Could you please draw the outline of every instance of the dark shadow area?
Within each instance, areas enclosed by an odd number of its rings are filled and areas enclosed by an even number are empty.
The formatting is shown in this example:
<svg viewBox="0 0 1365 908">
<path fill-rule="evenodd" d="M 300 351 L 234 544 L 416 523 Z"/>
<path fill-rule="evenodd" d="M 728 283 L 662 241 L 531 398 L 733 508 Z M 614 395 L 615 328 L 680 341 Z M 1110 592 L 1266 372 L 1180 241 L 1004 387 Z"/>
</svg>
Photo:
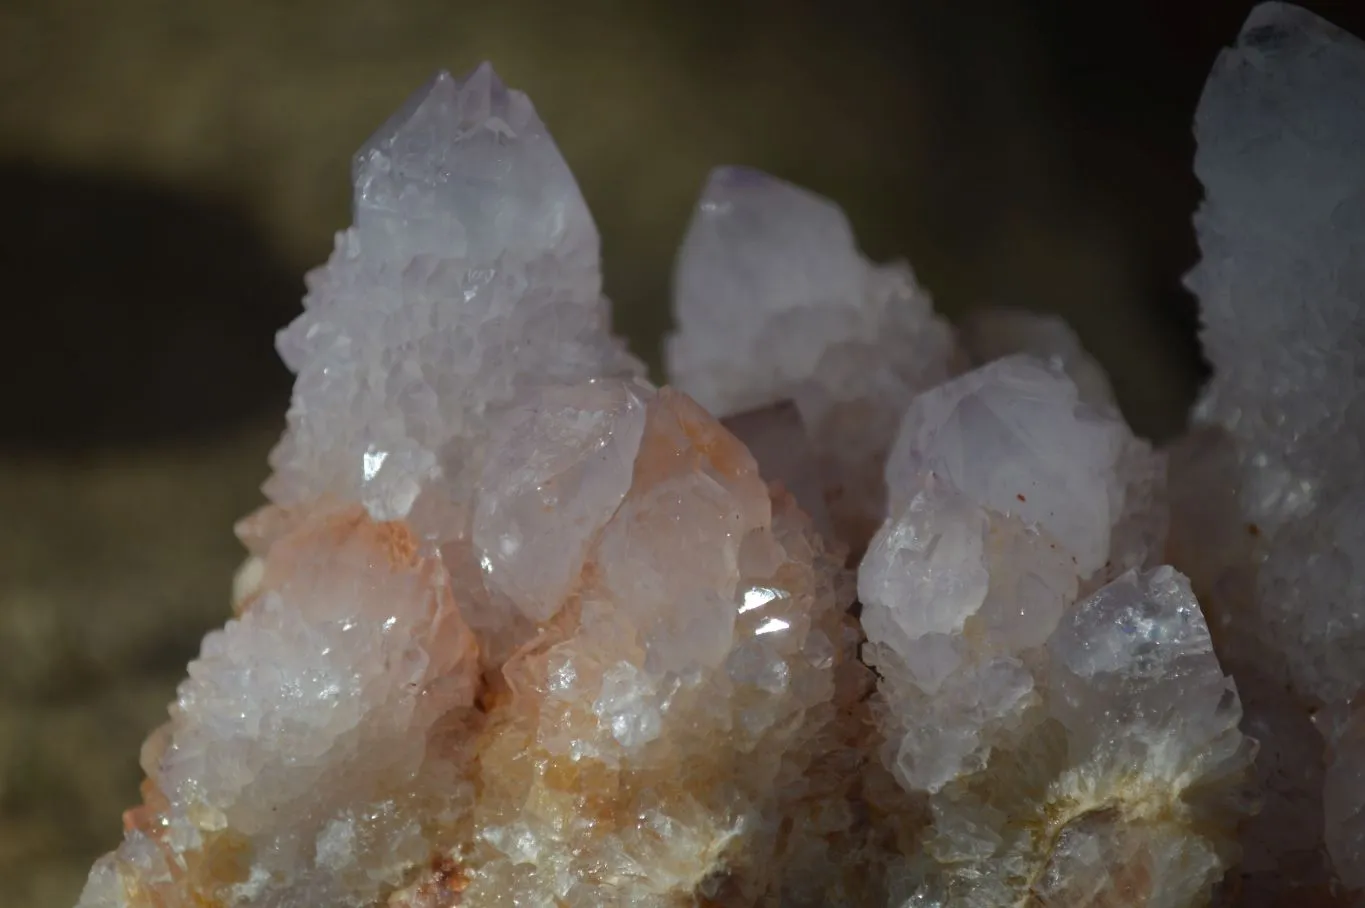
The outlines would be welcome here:
<svg viewBox="0 0 1365 908">
<path fill-rule="evenodd" d="M 180 195 L 164 187 L 98 175 L 58 171 L 20 162 L 0 162 L 0 184 L 6 186 L 7 217 L 0 224 L 0 265 L 10 295 L 0 382 L 7 392 L 0 424 L 0 450 L 65 453 L 95 445 L 144 444 L 188 437 L 263 412 L 279 412 L 288 395 L 289 380 L 273 349 L 273 334 L 292 314 L 302 289 L 299 275 L 277 261 L 247 220 L 227 207 Z"/>
<path fill-rule="evenodd" d="M 1210 376 L 1198 339 L 1198 302 L 1180 281 L 1200 257 L 1190 216 L 1202 201 L 1202 189 L 1192 167 L 1196 147 L 1192 123 L 1204 83 L 1219 52 L 1233 42 L 1256 0 L 1127 0 L 1103 5 L 1067 0 L 1036 0 L 1033 10 L 1052 89 L 1044 97 L 1068 139 L 1069 153 L 1065 162 L 1085 184 L 1097 188 L 1096 200 L 1121 228 L 1127 247 L 1140 257 L 1134 274 L 1158 327 L 1200 384 Z M 1355 0 L 1299 0 L 1295 3 L 1358 35 L 1365 35 L 1365 4 Z M 1120 394 L 1142 375 L 1114 374 Z"/>
</svg>

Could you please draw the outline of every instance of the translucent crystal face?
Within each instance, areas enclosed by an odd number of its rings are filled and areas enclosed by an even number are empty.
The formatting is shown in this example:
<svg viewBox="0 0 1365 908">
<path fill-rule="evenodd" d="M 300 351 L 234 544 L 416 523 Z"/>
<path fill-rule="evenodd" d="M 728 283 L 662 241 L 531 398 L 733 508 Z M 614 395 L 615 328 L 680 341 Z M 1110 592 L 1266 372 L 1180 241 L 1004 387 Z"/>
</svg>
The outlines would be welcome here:
<svg viewBox="0 0 1365 908">
<path fill-rule="evenodd" d="M 631 484 L 633 467 L 645 426 L 647 386 L 597 380 L 581 385 L 551 388 L 506 415 L 495 429 L 479 486 L 472 537 L 488 587 L 510 598 L 527 618 L 539 621 L 550 619 L 581 573 L 588 544 L 619 508 Z"/>
<path fill-rule="evenodd" d="M 355 158 L 355 226 L 339 234 L 330 262 L 310 274 L 304 312 L 277 338 L 281 356 L 297 376 L 287 433 L 270 459 L 275 472 L 265 489 L 274 502 L 291 507 L 319 498 L 362 503 L 376 520 L 413 519 L 422 534 L 442 541 L 466 538 L 470 530 L 472 500 L 492 418 L 537 387 L 604 377 L 643 374 L 643 368 L 609 332 L 595 225 L 571 173 L 525 94 L 507 89 L 486 64 L 461 81 L 440 72 L 370 139 Z"/>
<path fill-rule="evenodd" d="M 1221 799 L 1245 771 L 1251 751 L 1237 729 L 1241 716 L 1234 687 L 1220 667 L 1198 604 L 1185 580 L 1168 567 L 1122 573 L 1105 586 L 1111 565 L 1152 568 L 1161 556 L 1160 540 L 1127 528 L 1162 524 L 1162 460 L 1131 436 L 1114 409 L 1087 406 L 1060 364 L 1012 354 L 919 395 L 908 408 L 886 467 L 891 514 L 872 542 L 857 571 L 867 656 L 880 677 L 872 709 L 885 740 L 881 760 L 901 786 L 924 794 L 933 817 L 927 846 L 936 863 L 922 869 L 924 892 L 945 890 L 969 904 L 1007 904 L 1028 894 L 1066 904 L 1106 898 L 1162 897 L 1175 905 L 1197 904 L 1218 880 L 1228 837 L 1197 834 L 1189 824 L 1205 812 L 1233 822 Z M 1028 347 L 1037 337 L 1019 331 L 1014 337 Z"/>
<path fill-rule="evenodd" d="M 922 476 L 932 474 L 985 507 L 1044 528 L 1073 554 L 1081 577 L 1100 569 L 1107 558 L 1115 503 L 1121 501 L 1117 464 L 1128 433 L 1120 418 L 1106 417 L 1081 405 L 1073 381 L 1032 357 L 1011 355 L 916 397 L 904 418 L 887 466 L 890 506 L 894 510 L 913 494 Z"/>
<path fill-rule="evenodd" d="M 737 346 L 754 344 L 761 338 L 762 317 L 832 303 L 853 303 L 862 292 L 868 265 L 857 255 L 852 228 L 841 209 L 829 200 L 758 171 L 733 167 L 714 170 L 705 186 L 680 255 L 677 273 L 676 298 L 680 319 L 703 321 Z M 815 362 L 788 364 L 798 376 L 808 375 Z"/>
<path fill-rule="evenodd" d="M 415 93 L 356 153 L 353 163 L 355 225 L 363 241 L 379 254 L 411 257 L 428 254 L 490 265 L 503 256 L 529 261 L 551 252 L 591 270 L 597 266 L 600 241 L 593 221 L 570 170 L 525 94 L 507 88 L 486 63 L 460 81 L 443 71 Z"/>
</svg>

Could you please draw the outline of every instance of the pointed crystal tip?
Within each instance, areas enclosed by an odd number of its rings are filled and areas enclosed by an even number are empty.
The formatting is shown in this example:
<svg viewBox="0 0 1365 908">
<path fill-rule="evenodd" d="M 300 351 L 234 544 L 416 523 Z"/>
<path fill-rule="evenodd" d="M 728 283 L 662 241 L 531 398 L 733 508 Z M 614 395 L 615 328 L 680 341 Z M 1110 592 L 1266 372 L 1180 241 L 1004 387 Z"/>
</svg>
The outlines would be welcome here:
<svg viewBox="0 0 1365 908">
<path fill-rule="evenodd" d="M 677 305 L 680 312 L 741 310 L 757 306 L 763 311 L 799 307 L 813 300 L 843 299 L 862 278 L 864 265 L 858 254 L 852 228 L 842 210 L 830 200 L 771 175 L 750 168 L 730 166 L 711 171 L 696 208 L 679 257 L 675 280 Z"/>
<path fill-rule="evenodd" d="M 765 172 L 744 166 L 725 166 L 712 169 L 700 198 L 694 228 L 698 226 L 696 222 L 728 217 L 742 220 L 749 230 L 760 229 L 766 232 L 782 229 L 825 230 L 848 234 L 848 240 L 852 243 L 851 227 L 841 209 L 831 200 Z"/>
<path fill-rule="evenodd" d="M 411 96 L 366 142 L 352 160 L 356 225 L 369 242 L 399 246 L 409 253 L 423 252 L 485 260 L 510 253 L 527 256 L 565 251 L 565 244 L 596 257 L 598 239 L 588 209 L 568 168 L 527 96 L 506 86 L 486 61 L 461 80 L 442 70 Z"/>
<path fill-rule="evenodd" d="M 377 156 L 405 150 L 421 150 L 422 143 L 430 143 L 439 136 L 454 137 L 458 134 L 469 134 L 483 127 L 494 129 L 504 128 L 512 113 L 509 109 L 509 101 L 514 95 L 534 120 L 534 113 L 524 95 L 509 91 L 488 62 L 483 62 L 463 80 L 457 80 L 448 70 L 440 70 L 408 98 L 362 146 L 353 159 L 352 179 L 359 182 L 368 165 Z"/>
</svg>

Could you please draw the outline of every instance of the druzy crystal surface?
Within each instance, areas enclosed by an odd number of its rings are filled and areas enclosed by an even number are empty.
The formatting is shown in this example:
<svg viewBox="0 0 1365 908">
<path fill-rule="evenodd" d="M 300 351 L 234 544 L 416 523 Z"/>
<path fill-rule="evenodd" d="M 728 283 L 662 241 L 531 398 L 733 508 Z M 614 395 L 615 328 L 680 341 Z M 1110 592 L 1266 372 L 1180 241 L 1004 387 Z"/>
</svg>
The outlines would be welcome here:
<svg viewBox="0 0 1365 908">
<path fill-rule="evenodd" d="M 1198 115 L 1202 264 L 1193 275 L 1217 376 L 1196 408 L 1192 434 L 1160 451 L 1127 428 L 1103 370 L 1060 320 L 1023 312 L 984 310 L 951 329 L 904 264 L 869 264 L 835 204 L 763 173 L 726 167 L 709 178 L 678 259 L 669 386 L 656 387 L 610 332 L 595 227 L 583 197 L 530 102 L 483 66 L 461 80 L 438 74 L 355 156 L 355 221 L 308 283 L 303 314 L 279 336 L 280 353 L 297 377 L 285 435 L 272 455 L 267 505 L 237 526 L 250 555 L 233 585 L 233 618 L 205 639 L 164 725 L 143 747 L 143 803 L 125 813 L 123 843 L 95 865 L 78 908 L 450 908 L 457 906 L 886 906 L 896 908 L 1353 904 L 1365 882 L 1365 713 L 1358 708 L 1362 538 L 1359 374 L 1363 177 L 1365 63 L 1359 43 L 1297 8 L 1262 5 L 1215 68 Z"/>
<path fill-rule="evenodd" d="M 467 536 L 472 500 L 492 422 L 499 413 L 532 388 L 597 377 L 637 375 L 643 369 L 608 332 L 608 305 L 602 294 L 598 232 L 574 179 L 525 94 L 508 90 L 486 64 L 460 83 L 444 72 L 415 94 L 357 153 L 353 162 L 355 224 L 338 235 L 332 259 L 309 275 L 304 313 L 279 336 L 278 351 L 297 378 L 286 435 L 270 458 L 274 473 L 265 489 L 273 502 L 288 507 L 330 500 L 360 502 L 377 521 L 412 519 L 422 530 L 443 540 Z"/>
<path fill-rule="evenodd" d="M 1365 260 L 1365 43 L 1304 10 L 1284 4 L 1264 4 L 1251 14 L 1235 46 L 1219 56 L 1196 113 L 1197 171 L 1207 195 L 1195 221 L 1203 258 L 1187 282 L 1200 297 L 1204 344 L 1215 375 L 1193 413 L 1198 431 L 1175 452 L 1173 502 L 1177 504 L 1177 553 L 1198 581 L 1216 625 L 1222 657 L 1242 683 L 1251 732 L 1262 741 L 1258 771 L 1267 793 L 1262 818 L 1247 829 L 1248 869 L 1270 886 L 1298 882 L 1322 892 L 1336 880 L 1354 888 L 1365 885 L 1365 757 L 1357 702 L 1365 679 Z M 1288 892 L 1289 902 L 1310 897 Z"/>
</svg>

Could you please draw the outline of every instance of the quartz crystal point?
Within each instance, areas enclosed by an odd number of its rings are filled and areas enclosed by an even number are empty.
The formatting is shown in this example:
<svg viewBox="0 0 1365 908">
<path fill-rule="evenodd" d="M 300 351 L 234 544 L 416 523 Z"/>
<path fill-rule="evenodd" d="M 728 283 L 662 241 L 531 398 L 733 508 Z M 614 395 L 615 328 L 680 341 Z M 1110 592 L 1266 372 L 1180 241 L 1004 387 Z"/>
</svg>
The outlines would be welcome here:
<svg viewBox="0 0 1365 908">
<path fill-rule="evenodd" d="M 868 673 L 856 660 L 851 585 L 841 562 L 785 490 L 764 480 L 747 448 L 683 393 L 649 386 L 606 329 L 593 225 L 574 182 L 528 103 L 483 67 L 462 83 L 440 74 L 356 158 L 356 225 L 341 235 L 333 260 L 311 278 L 306 313 L 282 335 L 279 348 L 298 376 L 286 437 L 274 454 L 269 506 L 240 526 L 254 554 L 234 583 L 235 618 L 205 640 L 164 726 L 144 748 L 144 803 L 126 814 L 124 843 L 93 868 L 80 908 L 438 908 L 527 905 L 821 904 L 863 881 L 821 855 L 854 824 L 849 791 L 857 779 L 856 737 Z"/>
<path fill-rule="evenodd" d="M 1133 438 L 1117 415 L 1088 406 L 1060 367 L 1017 354 L 1001 359 L 918 396 L 908 410 L 886 468 L 892 513 L 872 542 L 858 572 L 868 659 L 880 676 L 874 709 L 884 740 L 882 759 L 905 790 L 926 794 L 932 823 L 925 835 L 927 859 L 906 872 L 921 879 L 913 905 L 1197 905 L 1207 896 L 1233 857 L 1240 781 L 1252 748 L 1238 730 L 1241 713 L 1233 684 L 1219 668 L 1202 614 L 1185 579 L 1160 563 L 1160 536 L 1120 532 L 1126 522 L 1160 524 L 1158 498 L 1142 488 L 1161 482 L 1157 456 Z"/>
<path fill-rule="evenodd" d="M 1365 751 L 1359 711 L 1349 707 L 1365 685 L 1365 433 L 1365 136 L 1365 44 L 1304 9 L 1270 2 L 1252 11 L 1235 46 L 1219 55 L 1195 115 L 1196 169 L 1207 196 L 1195 219 L 1203 259 L 1187 279 L 1200 300 L 1204 347 L 1215 373 L 1193 414 L 1200 431 L 1174 451 L 1173 497 L 1179 504 L 1172 554 L 1193 577 L 1210 609 L 1221 654 L 1247 698 L 1248 729 L 1263 741 L 1258 771 L 1267 792 L 1265 813 L 1247 830 L 1248 886 L 1271 894 L 1291 880 L 1323 890 L 1331 882 L 1319 856 L 1324 835 L 1338 879 L 1351 887 L 1365 887 Z M 1300 894 L 1277 896 L 1289 904 L 1308 897 Z M 1324 735 L 1312 733 L 1310 716 Z"/>
<path fill-rule="evenodd" d="M 848 219 L 833 202 L 758 171 L 729 167 L 713 171 L 698 204 L 676 265 L 674 304 L 678 327 L 664 348 L 670 379 L 714 413 L 727 415 L 789 399 L 794 401 L 812 437 L 837 535 L 856 550 L 862 547 L 885 513 L 879 473 L 898 417 L 913 395 L 948 377 L 955 348 L 949 327 L 933 314 L 931 301 L 906 264 L 873 265 L 859 253 Z"/>
<path fill-rule="evenodd" d="M 490 420 L 527 388 L 602 376 L 642 374 L 642 368 L 609 333 L 607 303 L 602 295 L 598 233 L 569 169 L 525 94 L 507 89 L 486 63 L 461 82 L 442 72 L 408 101 L 359 151 L 354 159 L 355 225 L 339 234 L 329 263 L 309 274 L 304 313 L 278 336 L 279 352 L 297 378 L 285 436 L 270 458 L 275 471 L 265 489 L 273 502 L 289 508 L 320 501 L 362 504 L 376 521 L 410 519 L 424 536 L 461 539 L 468 532 L 470 503 Z"/>
</svg>

